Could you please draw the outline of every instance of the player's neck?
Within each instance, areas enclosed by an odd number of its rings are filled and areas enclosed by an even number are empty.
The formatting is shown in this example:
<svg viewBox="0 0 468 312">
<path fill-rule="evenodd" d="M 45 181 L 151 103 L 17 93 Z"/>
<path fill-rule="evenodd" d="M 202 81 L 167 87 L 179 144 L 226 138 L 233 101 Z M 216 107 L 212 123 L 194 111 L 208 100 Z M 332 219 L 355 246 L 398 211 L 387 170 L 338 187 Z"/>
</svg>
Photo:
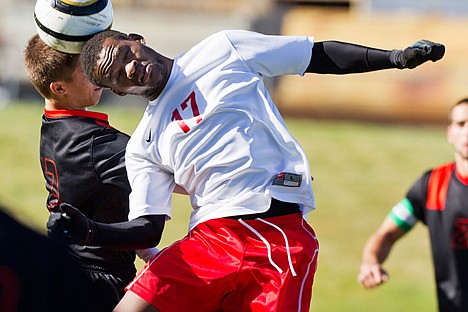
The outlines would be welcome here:
<svg viewBox="0 0 468 312">
<path fill-rule="evenodd" d="M 86 110 L 86 107 L 76 107 L 68 105 L 66 105 L 57 101 L 49 99 L 46 99 L 45 102 L 45 109 L 49 111 L 64 110 Z"/>
</svg>

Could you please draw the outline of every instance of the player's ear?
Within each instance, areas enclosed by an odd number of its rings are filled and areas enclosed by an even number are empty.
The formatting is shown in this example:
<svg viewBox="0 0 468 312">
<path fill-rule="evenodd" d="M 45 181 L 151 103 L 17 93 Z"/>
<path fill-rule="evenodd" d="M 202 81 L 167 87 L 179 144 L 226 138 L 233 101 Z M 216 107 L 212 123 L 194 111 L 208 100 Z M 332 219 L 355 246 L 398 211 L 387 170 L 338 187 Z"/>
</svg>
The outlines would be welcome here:
<svg viewBox="0 0 468 312">
<path fill-rule="evenodd" d="M 131 33 L 128 35 L 130 38 L 130 39 L 138 42 L 142 44 L 142 45 L 146 45 L 146 41 L 143 36 L 135 33 Z"/>
<path fill-rule="evenodd" d="M 128 94 L 127 93 L 121 92 L 111 88 L 110 91 L 120 96 L 124 96 Z"/>
<path fill-rule="evenodd" d="M 64 87 L 61 82 L 51 82 L 49 86 L 50 89 L 52 93 L 58 95 L 62 95 L 66 93 L 66 89 Z"/>
</svg>

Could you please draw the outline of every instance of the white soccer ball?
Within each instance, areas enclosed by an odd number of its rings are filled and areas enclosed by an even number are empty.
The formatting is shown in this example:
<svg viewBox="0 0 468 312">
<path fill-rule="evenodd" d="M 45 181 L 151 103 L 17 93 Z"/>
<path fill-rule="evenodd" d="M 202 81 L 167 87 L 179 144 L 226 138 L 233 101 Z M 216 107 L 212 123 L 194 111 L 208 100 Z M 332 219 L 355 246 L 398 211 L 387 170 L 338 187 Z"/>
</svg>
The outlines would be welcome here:
<svg viewBox="0 0 468 312">
<path fill-rule="evenodd" d="M 53 48 L 65 53 L 80 54 L 83 44 L 95 34 L 104 30 L 110 29 L 113 21 L 113 8 L 110 0 L 37 0 L 35 7 L 34 16 L 37 33 L 44 42 Z"/>
</svg>

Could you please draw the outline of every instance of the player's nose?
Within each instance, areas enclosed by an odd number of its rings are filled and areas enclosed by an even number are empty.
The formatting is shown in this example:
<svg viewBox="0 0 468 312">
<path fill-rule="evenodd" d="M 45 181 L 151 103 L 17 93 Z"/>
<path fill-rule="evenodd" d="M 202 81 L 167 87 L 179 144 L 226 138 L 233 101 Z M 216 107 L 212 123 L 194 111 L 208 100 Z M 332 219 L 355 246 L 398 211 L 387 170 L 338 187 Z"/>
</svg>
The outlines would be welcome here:
<svg viewBox="0 0 468 312">
<path fill-rule="evenodd" d="M 125 65 L 125 71 L 128 79 L 132 79 L 134 76 L 136 69 L 136 59 Z"/>
</svg>

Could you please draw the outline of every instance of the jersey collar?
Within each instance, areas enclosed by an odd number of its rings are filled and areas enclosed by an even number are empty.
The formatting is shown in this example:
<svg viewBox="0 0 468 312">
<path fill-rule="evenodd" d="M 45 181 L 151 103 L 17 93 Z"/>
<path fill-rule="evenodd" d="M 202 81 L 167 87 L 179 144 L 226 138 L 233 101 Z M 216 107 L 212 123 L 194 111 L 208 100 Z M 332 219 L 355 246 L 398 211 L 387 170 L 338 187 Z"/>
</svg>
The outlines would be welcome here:
<svg viewBox="0 0 468 312">
<path fill-rule="evenodd" d="M 71 117 L 73 116 L 78 117 L 83 117 L 95 119 L 103 122 L 108 123 L 108 115 L 104 113 L 90 111 L 82 110 L 48 110 L 44 108 L 44 115 L 50 118 Z"/>
<path fill-rule="evenodd" d="M 461 176 L 457 170 L 455 170 L 457 178 L 463 183 L 463 184 L 468 186 L 468 176 L 464 177 Z"/>
</svg>

